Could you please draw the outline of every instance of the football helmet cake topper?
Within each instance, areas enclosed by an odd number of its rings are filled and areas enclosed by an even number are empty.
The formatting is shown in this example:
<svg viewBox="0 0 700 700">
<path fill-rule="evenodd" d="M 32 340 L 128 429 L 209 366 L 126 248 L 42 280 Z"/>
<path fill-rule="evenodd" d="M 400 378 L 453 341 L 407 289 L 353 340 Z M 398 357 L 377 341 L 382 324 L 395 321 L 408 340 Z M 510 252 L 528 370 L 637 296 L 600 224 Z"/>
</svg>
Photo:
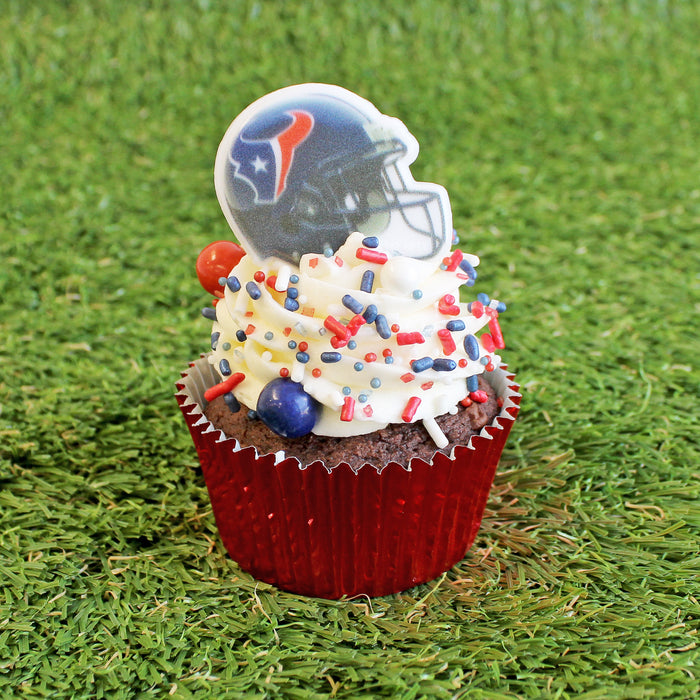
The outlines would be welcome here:
<svg viewBox="0 0 700 700">
<path fill-rule="evenodd" d="M 260 260 L 273 257 L 297 264 L 302 254 L 336 251 L 353 231 L 380 238 L 382 246 L 400 255 L 424 260 L 447 254 L 452 240 L 451 212 L 447 192 L 440 184 L 416 182 L 408 168 L 418 155 L 418 143 L 400 120 L 381 114 L 370 102 L 336 85 L 306 84 L 283 88 L 258 99 L 243 111 L 228 128 L 219 147 L 215 165 L 215 184 L 218 200 L 233 232 L 249 253 Z"/>
</svg>

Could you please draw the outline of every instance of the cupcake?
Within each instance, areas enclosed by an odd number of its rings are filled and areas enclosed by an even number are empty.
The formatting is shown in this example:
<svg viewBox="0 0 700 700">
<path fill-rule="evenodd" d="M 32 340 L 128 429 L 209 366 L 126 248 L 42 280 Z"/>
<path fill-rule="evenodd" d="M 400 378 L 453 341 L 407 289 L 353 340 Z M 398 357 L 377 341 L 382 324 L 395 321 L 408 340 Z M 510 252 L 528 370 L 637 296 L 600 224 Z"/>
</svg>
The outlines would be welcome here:
<svg viewBox="0 0 700 700">
<path fill-rule="evenodd" d="M 498 353 L 504 346 L 499 317 L 506 305 L 482 293 L 473 295 L 478 257 L 451 247 L 454 241 L 448 193 L 439 185 L 414 181 L 409 168 L 418 153 L 418 144 L 401 121 L 383 115 L 367 101 L 337 86 L 310 84 L 283 88 L 254 102 L 229 126 L 216 155 L 215 186 L 222 209 L 240 244 L 222 240 L 205 247 L 196 262 L 199 279 L 215 300 L 202 314 L 213 322 L 208 353 L 192 364 L 179 383 L 177 398 L 197 449 L 221 538 L 233 560 L 256 577 L 296 593 L 329 598 L 393 593 L 433 579 L 461 559 L 476 537 L 500 454 L 518 410 L 519 394 Z M 462 286 L 469 292 L 469 301 L 459 301 Z"/>
</svg>

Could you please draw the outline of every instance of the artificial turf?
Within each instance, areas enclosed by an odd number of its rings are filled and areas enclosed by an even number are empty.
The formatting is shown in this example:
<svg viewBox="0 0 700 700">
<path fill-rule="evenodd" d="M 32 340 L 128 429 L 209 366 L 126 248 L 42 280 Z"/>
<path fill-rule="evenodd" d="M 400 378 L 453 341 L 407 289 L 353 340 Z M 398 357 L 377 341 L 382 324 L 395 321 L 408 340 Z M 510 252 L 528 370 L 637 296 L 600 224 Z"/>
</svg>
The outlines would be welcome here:
<svg viewBox="0 0 700 700">
<path fill-rule="evenodd" d="M 693 1 L 561 2 L 308 2 L 58 3 L 1 1 L 0 6 L 0 508 L 0 695 L 21 697 L 558 698 L 690 698 L 700 689 L 697 623 L 700 606 L 698 413 L 700 170 L 700 11 Z M 462 247 L 483 257 L 477 289 L 507 301 L 504 355 L 523 386 L 522 411 L 507 447 L 478 540 L 463 562 L 436 581 L 387 598 L 321 601 L 278 591 L 241 571 L 220 545 L 193 447 L 172 395 L 180 370 L 207 348 L 209 325 L 198 312 L 209 301 L 193 273 L 198 250 L 229 233 L 212 188 L 215 149 L 229 121 L 249 102 L 275 87 L 306 81 L 339 83 L 370 99 L 385 113 L 401 117 L 422 144 L 414 175 L 447 186 Z"/>
</svg>

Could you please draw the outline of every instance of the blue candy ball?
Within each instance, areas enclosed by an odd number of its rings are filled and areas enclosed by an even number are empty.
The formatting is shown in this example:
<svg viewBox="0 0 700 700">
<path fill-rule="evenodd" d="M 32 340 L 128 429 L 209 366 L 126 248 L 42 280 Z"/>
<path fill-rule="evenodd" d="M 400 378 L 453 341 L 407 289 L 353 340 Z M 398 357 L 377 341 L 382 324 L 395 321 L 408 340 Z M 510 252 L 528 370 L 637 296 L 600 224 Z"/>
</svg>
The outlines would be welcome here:
<svg viewBox="0 0 700 700">
<path fill-rule="evenodd" d="M 259 418 L 272 430 L 283 437 L 292 438 L 300 437 L 310 433 L 320 415 L 320 407 L 317 401 L 304 390 L 301 384 L 295 382 L 288 378 L 279 377 L 269 382 L 260 393 L 257 404 L 257 413 Z"/>
</svg>

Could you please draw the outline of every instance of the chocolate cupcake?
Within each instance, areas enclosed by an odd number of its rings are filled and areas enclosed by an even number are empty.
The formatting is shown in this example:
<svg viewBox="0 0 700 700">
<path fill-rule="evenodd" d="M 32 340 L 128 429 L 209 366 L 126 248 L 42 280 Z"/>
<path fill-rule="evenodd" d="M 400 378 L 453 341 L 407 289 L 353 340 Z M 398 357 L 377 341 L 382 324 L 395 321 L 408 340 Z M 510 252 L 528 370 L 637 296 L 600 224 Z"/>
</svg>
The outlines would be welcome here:
<svg viewBox="0 0 700 700">
<path fill-rule="evenodd" d="M 474 287 L 478 257 L 451 248 L 453 235 L 448 195 L 440 185 L 414 182 L 409 169 L 419 147 L 402 122 L 381 114 L 370 103 L 336 86 L 302 85 L 280 90 L 256 101 L 231 124 L 218 151 L 215 172 L 216 190 L 224 213 L 243 248 L 221 241 L 204 249 L 196 265 L 201 282 L 217 298 L 203 314 L 213 320 L 210 353 L 192 365 L 179 385 L 178 399 L 197 448 L 221 536 L 231 556 L 254 576 L 294 592 L 331 598 L 356 594 L 384 595 L 430 580 L 461 559 L 476 535 L 500 454 L 518 410 L 519 395 L 497 352 L 505 346 L 498 319 L 506 306 L 482 293 L 462 303 L 459 289 Z"/>
</svg>

